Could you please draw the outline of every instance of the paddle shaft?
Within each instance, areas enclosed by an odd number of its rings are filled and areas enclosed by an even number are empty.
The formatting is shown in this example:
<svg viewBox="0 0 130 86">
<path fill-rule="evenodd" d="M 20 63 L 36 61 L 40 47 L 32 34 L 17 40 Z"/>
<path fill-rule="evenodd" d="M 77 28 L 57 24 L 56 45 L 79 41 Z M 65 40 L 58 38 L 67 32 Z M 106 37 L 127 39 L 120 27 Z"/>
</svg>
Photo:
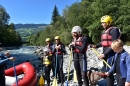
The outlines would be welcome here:
<svg viewBox="0 0 130 86">
<path fill-rule="evenodd" d="M 16 71 L 15 65 L 13 60 L 14 73 L 16 78 L 16 85 L 18 86 L 18 81 Z"/>
<path fill-rule="evenodd" d="M 110 69 L 111 67 L 104 59 L 101 59 Z M 100 55 L 93 47 L 92 49 L 97 55 L 98 57 Z"/>
</svg>

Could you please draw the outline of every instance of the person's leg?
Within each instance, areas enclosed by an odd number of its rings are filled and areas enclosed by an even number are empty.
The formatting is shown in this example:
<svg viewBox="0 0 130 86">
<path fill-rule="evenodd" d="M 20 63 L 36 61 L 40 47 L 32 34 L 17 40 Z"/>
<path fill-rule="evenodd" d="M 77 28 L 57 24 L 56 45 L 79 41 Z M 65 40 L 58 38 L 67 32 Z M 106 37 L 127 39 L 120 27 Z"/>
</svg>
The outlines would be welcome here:
<svg viewBox="0 0 130 86">
<path fill-rule="evenodd" d="M 5 76 L 2 72 L 2 74 L 0 74 L 0 86 L 5 86 Z"/>
<path fill-rule="evenodd" d="M 116 77 L 117 85 L 119 85 L 119 78 L 120 78 L 119 74 L 116 74 Z"/>
<path fill-rule="evenodd" d="M 82 72 L 81 73 L 82 77 L 84 81 L 84 85 L 87 86 L 89 86 L 89 81 L 87 75 L 87 63 L 85 59 L 80 59 L 80 68 Z"/>
<path fill-rule="evenodd" d="M 63 55 L 59 55 L 59 70 L 61 81 L 61 83 L 64 83 L 64 79 L 63 68 Z"/>
<path fill-rule="evenodd" d="M 121 78 L 120 76 L 119 81 L 119 85 L 117 86 L 125 86 L 125 83 L 126 79 L 125 78 Z"/>
<path fill-rule="evenodd" d="M 63 55 L 58 55 L 58 70 L 57 68 L 59 78 L 58 83 L 64 84 L 62 83 L 64 83 L 64 79 L 63 68 Z"/>
<path fill-rule="evenodd" d="M 120 86 L 125 86 L 125 83 L 126 79 L 125 78 L 121 78 L 121 75 L 117 73 L 116 75 L 117 85 Z"/>
<path fill-rule="evenodd" d="M 107 86 L 114 86 L 114 79 L 115 81 L 113 74 L 111 74 L 106 78 L 107 84 Z"/>
<path fill-rule="evenodd" d="M 79 86 L 82 86 L 83 82 L 82 84 L 82 79 L 80 67 L 79 60 L 77 59 L 75 60 L 74 61 L 74 67 L 76 71 L 77 78 Z"/>
<path fill-rule="evenodd" d="M 47 66 L 46 66 L 45 70 L 45 74 L 48 86 L 50 83 L 50 72 L 51 66 L 49 65 Z"/>
<path fill-rule="evenodd" d="M 51 68 L 53 73 L 52 77 L 56 76 L 55 75 L 55 64 L 54 60 L 55 56 L 52 56 L 52 60 L 50 61 L 52 61 Z"/>
</svg>

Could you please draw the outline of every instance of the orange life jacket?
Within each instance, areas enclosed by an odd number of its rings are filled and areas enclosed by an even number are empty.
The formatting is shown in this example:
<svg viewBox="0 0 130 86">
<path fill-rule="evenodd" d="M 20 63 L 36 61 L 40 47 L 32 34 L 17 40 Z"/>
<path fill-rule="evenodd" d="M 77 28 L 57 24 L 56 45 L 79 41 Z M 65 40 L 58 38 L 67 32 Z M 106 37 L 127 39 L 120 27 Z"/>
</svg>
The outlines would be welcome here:
<svg viewBox="0 0 130 86">
<path fill-rule="evenodd" d="M 114 28 L 117 28 L 115 27 L 111 27 L 106 30 L 104 31 L 103 32 L 101 36 L 101 44 L 103 47 L 107 47 L 111 46 L 112 40 L 112 36 L 110 34 L 110 30 Z M 120 33 L 120 30 L 119 31 Z M 120 39 L 120 36 L 119 37 Z"/>
<path fill-rule="evenodd" d="M 82 41 L 83 37 L 79 37 L 76 41 L 76 39 L 75 37 L 74 41 L 77 47 L 78 46 L 82 46 Z M 73 51 L 79 53 L 81 52 L 77 49 L 76 49 Z M 87 51 L 87 47 L 82 51 L 85 52 Z"/>
</svg>

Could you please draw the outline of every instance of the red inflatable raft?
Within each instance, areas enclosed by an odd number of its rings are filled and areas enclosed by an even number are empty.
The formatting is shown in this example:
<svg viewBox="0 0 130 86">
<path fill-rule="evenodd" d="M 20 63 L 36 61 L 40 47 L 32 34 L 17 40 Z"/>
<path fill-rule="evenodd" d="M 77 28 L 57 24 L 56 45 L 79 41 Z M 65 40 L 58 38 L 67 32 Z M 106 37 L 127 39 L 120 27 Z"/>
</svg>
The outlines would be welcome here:
<svg viewBox="0 0 130 86">
<path fill-rule="evenodd" d="M 17 75 L 24 74 L 24 77 L 20 80 L 18 82 L 18 86 L 36 86 L 37 78 L 36 70 L 35 69 L 30 62 L 26 62 L 24 63 L 23 63 L 19 65 L 15 66 L 16 70 L 16 73 Z M 14 67 L 13 67 L 11 68 L 10 68 L 6 70 L 5 71 L 5 75 L 8 76 L 15 76 L 14 73 Z M 12 86 L 17 86 L 15 82 Z"/>
</svg>

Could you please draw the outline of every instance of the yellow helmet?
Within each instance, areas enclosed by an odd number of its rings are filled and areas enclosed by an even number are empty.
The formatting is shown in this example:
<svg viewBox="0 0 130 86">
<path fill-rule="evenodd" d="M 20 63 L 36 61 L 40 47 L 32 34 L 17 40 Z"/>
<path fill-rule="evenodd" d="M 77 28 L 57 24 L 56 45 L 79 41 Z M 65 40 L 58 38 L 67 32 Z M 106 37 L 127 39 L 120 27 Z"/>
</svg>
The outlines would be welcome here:
<svg viewBox="0 0 130 86">
<path fill-rule="evenodd" d="M 112 23 L 112 19 L 111 16 L 107 15 L 106 15 L 102 17 L 101 18 L 101 22 L 105 22 L 108 26 L 109 25 Z"/>
<path fill-rule="evenodd" d="M 55 40 L 60 39 L 60 38 L 61 37 L 57 36 L 56 35 Z"/>
<path fill-rule="evenodd" d="M 48 37 L 46 40 L 47 43 L 47 41 L 51 41 L 50 37 L 49 39 Z"/>
</svg>

